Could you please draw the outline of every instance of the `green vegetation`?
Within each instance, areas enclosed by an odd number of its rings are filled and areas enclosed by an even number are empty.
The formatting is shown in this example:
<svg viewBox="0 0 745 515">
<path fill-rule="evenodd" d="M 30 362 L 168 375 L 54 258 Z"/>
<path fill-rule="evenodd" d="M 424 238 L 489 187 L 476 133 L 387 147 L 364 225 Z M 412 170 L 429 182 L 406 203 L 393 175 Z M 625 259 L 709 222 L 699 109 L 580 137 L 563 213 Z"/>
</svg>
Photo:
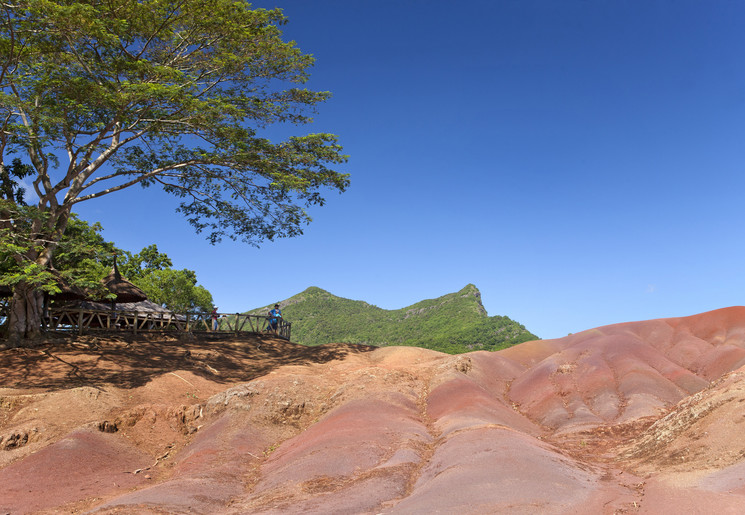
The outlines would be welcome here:
<svg viewBox="0 0 745 515">
<path fill-rule="evenodd" d="M 42 320 L 39 308 L 54 252 L 66 231 L 74 205 L 137 186 L 157 188 L 180 199 L 178 211 L 213 244 L 226 236 L 252 244 L 300 234 L 311 219 L 306 208 L 323 204 L 326 191 L 345 191 L 349 176 L 331 169 L 347 161 L 335 134 L 309 133 L 271 142 L 266 129 L 275 124 L 309 124 L 317 107 L 331 95 L 305 88 L 314 59 L 283 39 L 281 27 L 287 21 L 281 9 L 255 9 L 245 0 L 146 0 L 74 1 L 20 0 L 0 7 L 0 163 L 14 163 L 0 172 L 4 205 L 18 204 L 23 195 L 10 184 L 24 178 L 35 190 L 33 212 L 24 209 L 24 223 L 3 215 L 0 224 L 15 245 L 5 247 L 18 266 L 10 315 L 10 333 L 14 346 L 39 335 Z"/>
<path fill-rule="evenodd" d="M 171 259 L 165 254 L 159 252 L 157 246 L 153 244 L 142 249 L 141 253 L 133 254 L 126 252 L 126 259 L 119 268 L 122 274 L 143 290 L 149 300 L 177 313 L 196 312 L 208 312 L 212 310 L 213 302 L 211 293 L 203 287 L 197 284 L 196 272 L 187 269 L 177 270 L 173 269 Z"/>
<path fill-rule="evenodd" d="M 177 270 L 172 268 L 173 263 L 167 255 L 159 251 L 156 245 L 150 245 L 135 254 L 119 248 L 112 242 L 106 241 L 101 234 L 103 228 L 99 222 L 90 224 L 72 213 L 65 232 L 56 248 L 53 265 L 55 272 L 37 267 L 32 263 L 26 263 L 24 268 L 15 261 L 18 249 L 33 244 L 21 238 L 12 238 L 24 233 L 9 231 L 0 226 L 0 285 L 14 286 L 22 280 L 29 281 L 32 276 L 37 289 L 53 294 L 60 292 L 60 279 L 66 284 L 84 291 L 91 300 L 106 300 L 112 296 L 100 281 L 112 270 L 115 254 L 122 275 L 143 290 L 150 300 L 166 308 L 180 313 L 191 312 L 209 312 L 212 308 L 212 297 L 209 291 L 197 284 L 196 272 L 187 269 Z M 4 206 L 0 198 L 0 209 Z M 20 221 L 20 216 L 14 219 Z"/>
<path fill-rule="evenodd" d="M 400 345 L 423 347 L 453 354 L 477 350 L 498 350 L 521 342 L 538 339 L 522 325 L 504 316 L 488 316 L 481 303 L 479 290 L 470 284 L 458 292 L 419 302 L 411 306 L 396 310 L 385 310 L 362 301 L 356 301 L 337 297 L 317 287 L 312 287 L 280 303 L 285 318 L 292 323 L 292 341 L 308 345 L 316 345 L 334 342 L 360 343 L 379 346 Z M 250 312 L 254 314 L 266 314 L 271 307 L 267 306 Z"/>
</svg>

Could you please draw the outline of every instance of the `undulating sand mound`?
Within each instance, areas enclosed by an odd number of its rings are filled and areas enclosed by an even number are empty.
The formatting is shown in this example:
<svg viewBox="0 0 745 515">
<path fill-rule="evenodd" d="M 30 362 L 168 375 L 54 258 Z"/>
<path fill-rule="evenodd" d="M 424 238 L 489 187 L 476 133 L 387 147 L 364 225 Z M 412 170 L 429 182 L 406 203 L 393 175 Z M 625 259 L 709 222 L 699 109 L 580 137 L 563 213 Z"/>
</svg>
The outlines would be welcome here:
<svg viewBox="0 0 745 515">
<path fill-rule="evenodd" d="M 374 348 L 341 344 L 309 348 L 267 338 L 213 341 L 82 339 L 73 342 L 52 342 L 36 349 L 0 351 L 0 367 L 7 371 L 0 384 L 0 513 L 479 513 L 743 513 L 745 492 L 745 307 L 734 307 L 690 317 L 610 325 L 555 340 L 528 342 L 497 353 L 478 352 L 453 357 L 419 348 Z"/>
</svg>

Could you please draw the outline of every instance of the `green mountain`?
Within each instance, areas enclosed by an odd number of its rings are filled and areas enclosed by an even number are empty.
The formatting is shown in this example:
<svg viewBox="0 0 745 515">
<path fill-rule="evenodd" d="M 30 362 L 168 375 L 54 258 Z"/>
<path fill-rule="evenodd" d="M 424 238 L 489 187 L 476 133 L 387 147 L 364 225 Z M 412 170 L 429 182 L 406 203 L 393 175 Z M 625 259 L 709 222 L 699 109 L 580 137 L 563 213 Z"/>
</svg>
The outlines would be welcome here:
<svg viewBox="0 0 745 515">
<path fill-rule="evenodd" d="M 522 325 L 504 316 L 488 316 L 481 302 L 481 294 L 474 285 L 469 284 L 461 290 L 435 299 L 428 299 L 398 310 L 385 310 L 362 301 L 351 300 L 335 296 L 317 287 L 312 287 L 280 303 L 284 318 L 292 323 L 292 341 L 307 345 L 316 345 L 335 342 L 357 343 L 379 346 L 402 345 L 423 347 L 453 354 L 477 350 L 496 350 L 526 341 L 539 339 Z M 272 306 L 267 306 L 249 312 L 253 314 L 266 314 Z"/>
</svg>

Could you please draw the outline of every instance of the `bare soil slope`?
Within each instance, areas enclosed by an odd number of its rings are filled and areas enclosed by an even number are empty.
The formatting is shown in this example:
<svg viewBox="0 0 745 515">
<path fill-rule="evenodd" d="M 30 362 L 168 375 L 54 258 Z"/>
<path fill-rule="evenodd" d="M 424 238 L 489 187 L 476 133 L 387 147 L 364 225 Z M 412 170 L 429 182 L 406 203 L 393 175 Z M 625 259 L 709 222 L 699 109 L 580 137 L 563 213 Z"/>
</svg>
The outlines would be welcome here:
<svg viewBox="0 0 745 515">
<path fill-rule="evenodd" d="M 528 342 L 497 353 L 478 352 L 453 357 L 424 349 L 400 347 L 378 349 L 341 344 L 310 348 L 268 338 L 183 342 L 156 337 L 136 340 L 94 338 L 49 342 L 35 349 L 0 351 L 0 513 L 570 513 L 743 513 L 745 492 L 745 307 L 734 307 L 690 317 L 611 325 L 556 340 Z"/>
</svg>

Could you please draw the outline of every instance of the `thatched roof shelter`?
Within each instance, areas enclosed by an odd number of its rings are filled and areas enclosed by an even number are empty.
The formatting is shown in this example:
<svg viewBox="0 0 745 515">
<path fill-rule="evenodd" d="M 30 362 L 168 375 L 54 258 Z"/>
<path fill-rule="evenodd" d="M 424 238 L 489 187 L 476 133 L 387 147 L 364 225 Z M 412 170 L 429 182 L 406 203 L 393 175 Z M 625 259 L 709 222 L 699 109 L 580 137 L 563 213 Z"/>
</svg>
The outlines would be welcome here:
<svg viewBox="0 0 745 515">
<path fill-rule="evenodd" d="M 112 303 L 120 303 L 139 302 L 148 299 L 143 291 L 132 283 L 123 278 L 120 273 L 116 261 L 116 256 L 114 256 L 114 266 L 112 270 L 102 281 L 105 287 L 116 296 Z"/>
<path fill-rule="evenodd" d="M 50 272 L 54 275 L 57 281 L 57 286 L 61 289 L 60 293 L 50 294 L 51 298 L 57 301 L 84 300 L 89 297 L 83 289 L 76 286 L 72 285 L 61 275 L 59 271 L 54 268 L 50 268 Z"/>
</svg>

